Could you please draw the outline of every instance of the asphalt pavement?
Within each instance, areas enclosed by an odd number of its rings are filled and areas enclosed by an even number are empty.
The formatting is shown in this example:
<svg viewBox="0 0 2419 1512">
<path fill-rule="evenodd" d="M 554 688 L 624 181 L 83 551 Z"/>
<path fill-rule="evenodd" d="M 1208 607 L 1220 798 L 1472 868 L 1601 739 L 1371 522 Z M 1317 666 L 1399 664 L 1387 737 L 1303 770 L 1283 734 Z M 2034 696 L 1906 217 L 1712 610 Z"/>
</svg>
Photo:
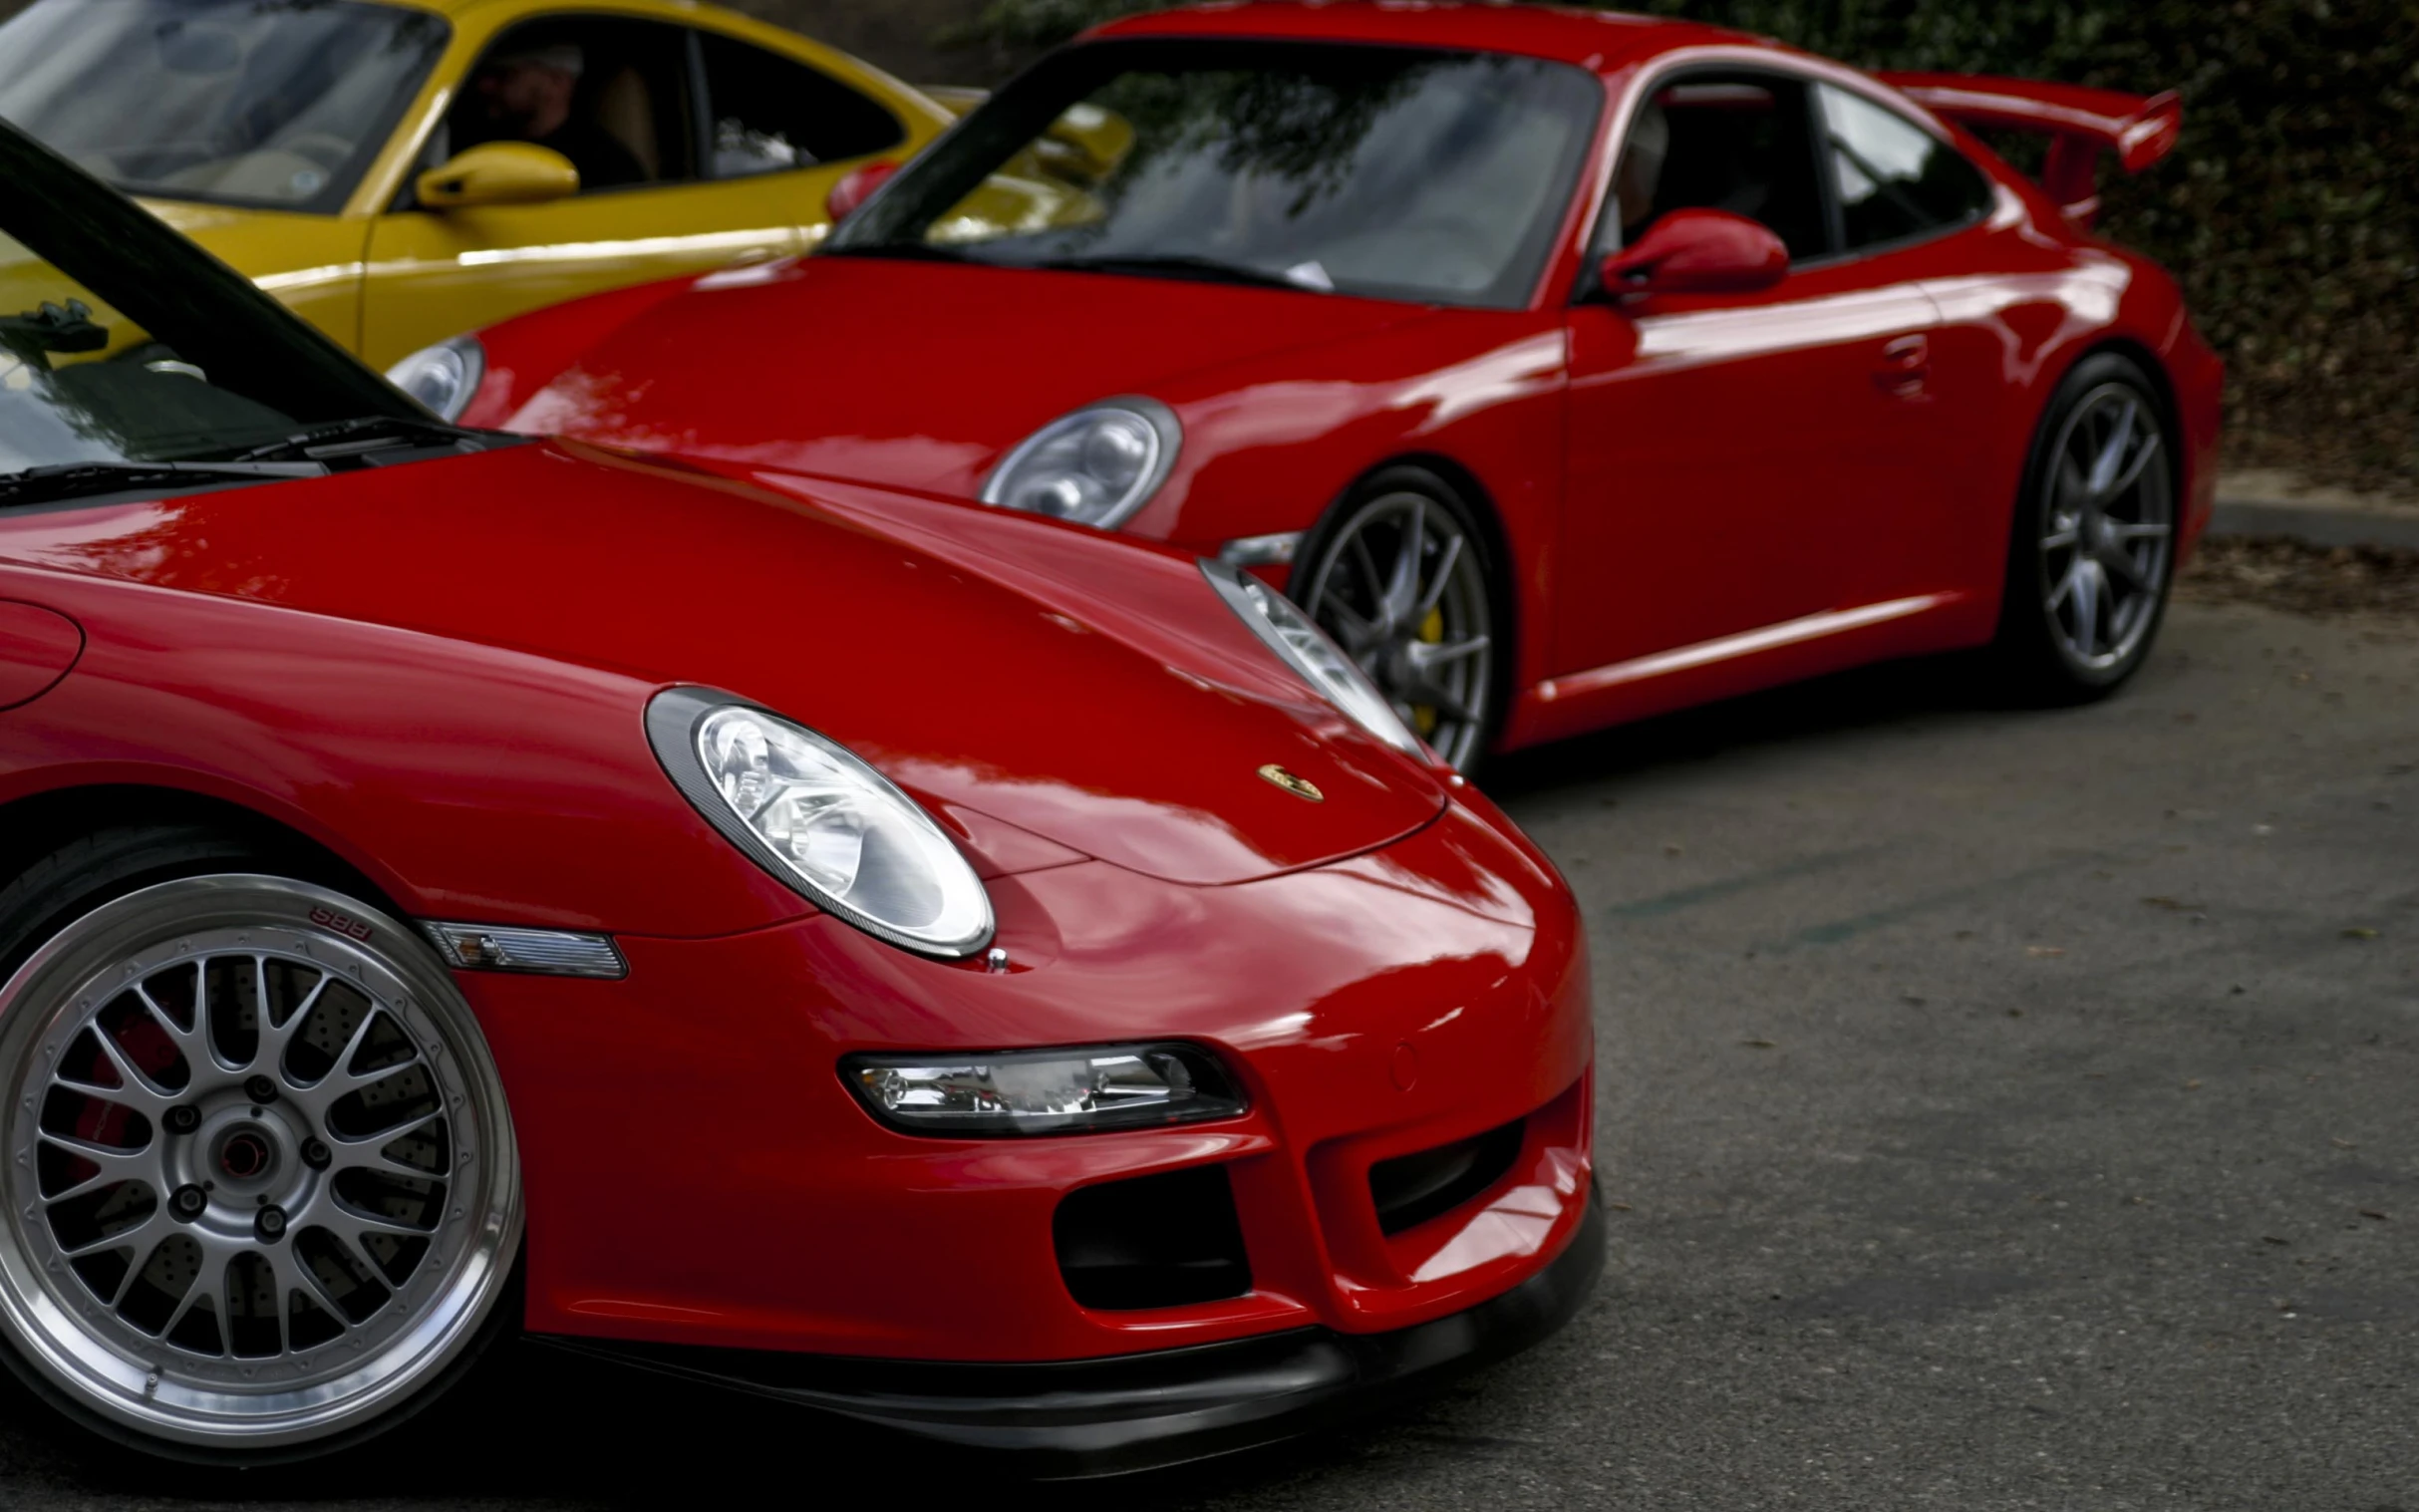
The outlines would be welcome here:
<svg viewBox="0 0 2419 1512">
<path fill-rule="evenodd" d="M 117 1508 L 235 1496 L 387 1507 L 782 1503 L 1281 1508 L 2005 1508 L 2419 1512 L 2419 623 L 2184 602 L 2138 683 L 2107 704 L 2054 712 L 2003 709 L 1965 663 L 1880 669 L 1560 746 L 1500 765 L 1489 785 L 1564 865 L 1594 936 L 1600 1059 L 1600 1171 L 1614 1208 L 1609 1270 L 1589 1310 L 1549 1345 L 1376 1423 L 1257 1455 L 1104 1487 L 1030 1488 L 802 1424 L 784 1413 L 523 1351 L 475 1392 L 334 1470 L 229 1482 L 83 1451 L 13 1390 L 0 1394 L 0 1506 Z M 713 1216 L 632 1210 L 633 1223 L 678 1224 L 711 1244 Z"/>
</svg>

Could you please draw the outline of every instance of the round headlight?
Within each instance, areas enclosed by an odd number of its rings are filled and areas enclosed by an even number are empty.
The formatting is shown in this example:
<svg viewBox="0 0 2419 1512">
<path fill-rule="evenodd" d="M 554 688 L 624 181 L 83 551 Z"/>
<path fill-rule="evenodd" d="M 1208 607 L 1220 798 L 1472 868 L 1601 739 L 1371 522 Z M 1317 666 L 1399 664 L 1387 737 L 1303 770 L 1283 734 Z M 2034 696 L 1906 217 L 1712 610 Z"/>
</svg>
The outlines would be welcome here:
<svg viewBox="0 0 2419 1512">
<path fill-rule="evenodd" d="M 1263 581 L 1226 562 L 1202 558 L 1199 565 L 1204 577 L 1255 634 L 1331 703 L 1374 737 L 1419 760 L 1431 759 L 1419 739 L 1406 727 L 1390 703 L 1352 660 L 1307 614 Z"/>
<path fill-rule="evenodd" d="M 484 349 L 476 339 L 465 335 L 420 350 L 396 363 L 387 373 L 389 381 L 442 420 L 451 423 L 458 420 L 467 408 L 485 373 Z"/>
<path fill-rule="evenodd" d="M 1145 398 L 1131 397 L 1102 401 L 1051 423 L 1014 449 L 986 480 L 980 495 L 985 502 L 1108 529 L 1120 524 L 1152 496 L 1172 469 L 1181 442 L 1180 422 L 1164 404 Z"/>
<path fill-rule="evenodd" d="M 648 732 L 659 758 L 686 796 L 728 837 L 778 878 L 833 915 L 890 943 L 924 954 L 952 958 L 972 955 L 990 941 L 995 923 L 988 896 L 970 864 L 931 816 L 852 752 L 827 738 L 752 705 L 692 688 L 659 694 L 647 711 Z"/>
</svg>

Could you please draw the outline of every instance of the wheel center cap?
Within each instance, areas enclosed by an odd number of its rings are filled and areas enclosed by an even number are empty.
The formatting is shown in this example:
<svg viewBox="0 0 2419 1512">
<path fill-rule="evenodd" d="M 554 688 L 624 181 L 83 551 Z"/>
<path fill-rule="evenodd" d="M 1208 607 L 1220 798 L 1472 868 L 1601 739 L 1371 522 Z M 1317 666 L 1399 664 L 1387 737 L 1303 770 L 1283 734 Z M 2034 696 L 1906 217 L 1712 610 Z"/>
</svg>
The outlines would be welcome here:
<svg viewBox="0 0 2419 1512">
<path fill-rule="evenodd" d="M 223 1139 L 216 1152 L 216 1165 L 226 1177 L 239 1181 L 254 1181 L 268 1174 L 275 1160 L 275 1149 L 263 1134 L 248 1128 L 239 1128 Z"/>
</svg>

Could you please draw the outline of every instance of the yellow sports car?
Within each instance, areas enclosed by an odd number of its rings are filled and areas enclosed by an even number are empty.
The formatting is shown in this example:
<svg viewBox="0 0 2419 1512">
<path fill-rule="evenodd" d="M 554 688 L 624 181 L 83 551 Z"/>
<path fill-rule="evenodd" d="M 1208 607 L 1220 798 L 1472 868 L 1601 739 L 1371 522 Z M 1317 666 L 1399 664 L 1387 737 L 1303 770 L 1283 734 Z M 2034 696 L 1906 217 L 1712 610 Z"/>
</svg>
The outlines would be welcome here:
<svg viewBox="0 0 2419 1512">
<path fill-rule="evenodd" d="M 0 115 L 130 193 L 378 367 L 461 332 L 602 289 L 805 250 L 824 233 L 829 189 L 861 163 L 912 154 L 953 121 L 952 111 L 875 69 L 796 35 L 690 0 L 42 0 L 0 27 Z M 987 211 L 1012 222 L 1051 212 L 1049 186 L 1002 177 L 987 188 Z"/>
</svg>

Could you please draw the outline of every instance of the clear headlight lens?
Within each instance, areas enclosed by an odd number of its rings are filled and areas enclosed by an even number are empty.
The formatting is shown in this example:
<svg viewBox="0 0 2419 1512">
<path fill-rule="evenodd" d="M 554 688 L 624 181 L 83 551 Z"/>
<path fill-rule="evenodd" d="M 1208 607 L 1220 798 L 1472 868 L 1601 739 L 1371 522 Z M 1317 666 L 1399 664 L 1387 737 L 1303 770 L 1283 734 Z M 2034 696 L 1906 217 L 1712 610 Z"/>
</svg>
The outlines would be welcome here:
<svg viewBox="0 0 2419 1512">
<path fill-rule="evenodd" d="M 386 374 L 390 382 L 449 424 L 457 421 L 466 409 L 486 372 L 483 346 L 474 338 L 465 335 L 420 350 L 396 363 Z"/>
<path fill-rule="evenodd" d="M 1120 524 L 1153 495 L 1171 470 L 1182 440 L 1176 415 L 1163 404 L 1146 398 L 1131 397 L 1103 401 L 1053 422 L 1018 446 L 987 478 L 980 495 L 986 502 L 1107 529 Z"/>
<path fill-rule="evenodd" d="M 1230 1117 L 1245 1111 L 1246 1099 L 1218 1058 L 1201 1048 L 1179 1044 L 1147 1044 L 1034 1052 L 853 1056 L 842 1060 L 842 1076 L 875 1117 L 904 1131 L 942 1136 L 1070 1133 Z"/>
<path fill-rule="evenodd" d="M 659 758 L 689 799 L 732 840 L 782 880 L 832 914 L 886 941 L 923 954 L 952 958 L 974 954 L 993 936 L 994 918 L 987 894 L 971 865 L 930 815 L 854 754 L 833 741 L 754 706 L 692 688 L 661 693 L 648 709 L 648 732 Z"/>
<path fill-rule="evenodd" d="M 1296 605 L 1261 580 L 1229 563 L 1204 558 L 1198 563 L 1204 576 L 1252 631 L 1328 700 L 1371 735 L 1419 760 L 1430 759 L 1424 747 L 1359 667 Z"/>
</svg>

